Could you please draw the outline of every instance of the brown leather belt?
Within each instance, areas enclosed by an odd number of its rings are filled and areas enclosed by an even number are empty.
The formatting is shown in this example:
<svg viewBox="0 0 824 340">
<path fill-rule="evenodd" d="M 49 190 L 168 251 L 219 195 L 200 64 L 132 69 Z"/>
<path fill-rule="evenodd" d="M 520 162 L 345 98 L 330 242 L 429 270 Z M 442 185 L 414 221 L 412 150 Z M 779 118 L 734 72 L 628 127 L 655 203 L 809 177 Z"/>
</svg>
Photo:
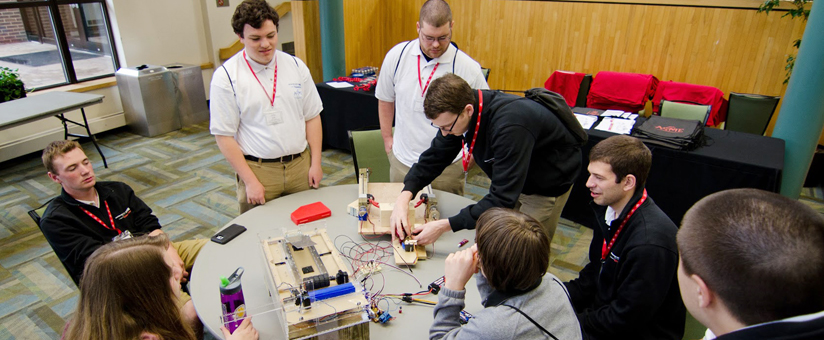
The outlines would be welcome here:
<svg viewBox="0 0 824 340">
<path fill-rule="evenodd" d="M 256 157 L 249 155 L 244 155 L 244 158 L 251 161 L 267 163 L 278 162 L 282 163 L 289 162 L 301 156 L 301 153 L 296 153 L 298 154 L 289 155 L 278 158 L 272 159 L 264 159 Z"/>
</svg>

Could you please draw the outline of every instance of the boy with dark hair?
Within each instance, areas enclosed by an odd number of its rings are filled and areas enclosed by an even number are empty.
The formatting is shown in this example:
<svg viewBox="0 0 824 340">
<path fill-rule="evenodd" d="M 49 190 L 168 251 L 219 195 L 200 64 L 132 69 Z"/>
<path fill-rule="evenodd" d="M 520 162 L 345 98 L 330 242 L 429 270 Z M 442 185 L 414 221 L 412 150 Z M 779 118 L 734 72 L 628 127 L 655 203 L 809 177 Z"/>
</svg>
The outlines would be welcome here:
<svg viewBox="0 0 824 340">
<path fill-rule="evenodd" d="M 657 207 L 644 188 L 651 163 L 651 151 L 639 140 L 629 136 L 620 135 L 608 138 L 595 145 L 590 152 L 588 170 L 590 174 L 587 184 L 593 198 L 592 206 L 598 223 L 593 229 L 593 237 L 589 252 L 590 263 L 585 266 L 576 279 L 566 283 L 584 334 L 584 339 L 682 339 L 685 322 L 685 309 L 679 297 L 676 275 L 678 257 L 675 240 L 677 229 L 674 223 Z"/>
<path fill-rule="evenodd" d="M 729 340 L 740 339 L 783 339 L 787 340 L 824 339 L 824 232 L 824 218 L 808 206 L 778 194 L 755 189 L 734 189 L 715 193 L 700 200 L 685 214 L 677 239 L 680 256 L 678 279 L 684 304 L 697 321 L 708 327 L 707 339 Z"/>
<path fill-rule="evenodd" d="M 513 339 L 532 338 L 581 339 L 581 330 L 563 284 L 552 274 L 545 271 L 549 263 L 550 241 L 540 223 L 532 217 L 510 209 L 492 208 L 483 213 L 478 220 L 476 242 L 471 248 L 448 255 L 445 264 L 445 283 L 439 294 L 438 302 L 434 311 L 435 320 L 430 329 L 430 339 Z M 485 310 L 478 313 L 465 325 L 461 326 L 459 319 L 460 312 L 464 307 L 465 285 L 474 274 Z"/>
<path fill-rule="evenodd" d="M 446 231 L 474 228 L 478 217 L 485 211 L 493 207 L 514 208 L 540 221 L 551 241 L 573 183 L 581 168 L 581 154 L 580 145 L 575 137 L 553 111 L 530 99 L 490 90 L 473 90 L 465 80 L 453 74 L 447 74 L 432 81 L 424 102 L 424 112 L 432 125 L 441 130 L 404 179 L 404 189 L 396 200 L 390 223 L 399 237 L 412 235 L 420 244 L 431 244 Z M 465 165 L 472 159 L 490 178 L 490 192 L 476 203 L 468 206 L 452 217 L 429 222 L 411 231 L 406 218 L 408 204 L 414 194 L 433 181 L 451 162 L 455 156 L 461 156 Z M 567 107 L 562 99 L 558 99 L 561 105 Z"/>
<path fill-rule="evenodd" d="M 245 0 L 238 5 L 232 18 L 231 26 L 245 48 L 224 62 L 214 73 L 210 87 L 210 129 L 221 152 L 237 174 L 237 195 L 240 213 L 280 196 L 318 187 L 323 176 L 321 161 L 322 128 L 320 115 L 322 104 L 308 67 L 299 59 L 277 50 L 279 19 L 276 11 L 264 0 Z"/>
</svg>

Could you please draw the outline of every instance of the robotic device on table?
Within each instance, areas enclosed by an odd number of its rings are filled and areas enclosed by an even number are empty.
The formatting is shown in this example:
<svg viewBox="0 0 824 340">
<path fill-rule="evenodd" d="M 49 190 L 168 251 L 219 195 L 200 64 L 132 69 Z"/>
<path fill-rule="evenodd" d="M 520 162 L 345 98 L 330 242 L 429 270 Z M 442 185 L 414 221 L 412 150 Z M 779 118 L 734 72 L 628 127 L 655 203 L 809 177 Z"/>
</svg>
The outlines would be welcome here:
<svg viewBox="0 0 824 340">
<path fill-rule="evenodd" d="M 362 328 L 352 333 L 364 334 L 368 340 L 368 305 L 359 283 L 351 281 L 344 262 L 324 229 L 317 229 L 304 233 L 299 228 L 294 230 L 286 230 L 283 237 L 261 241 L 269 289 L 275 305 L 283 308 L 277 310 L 279 319 L 287 332 L 287 339 L 302 339 L 357 326 Z"/>
<path fill-rule="evenodd" d="M 358 199 L 348 205 L 348 214 L 358 217 L 358 232 L 363 235 L 391 235 L 390 217 L 394 208 L 394 202 L 398 195 L 403 189 L 403 183 L 369 183 L 369 169 L 359 169 Z M 437 206 L 437 198 L 431 187 L 427 186 L 420 192 L 417 200 L 411 200 L 407 217 L 410 225 L 415 226 L 431 221 L 440 219 L 440 213 Z M 393 243 L 396 265 L 414 265 L 419 260 L 427 259 L 425 247 L 416 245 L 416 241 L 408 238 L 401 241 L 397 240 Z"/>
</svg>

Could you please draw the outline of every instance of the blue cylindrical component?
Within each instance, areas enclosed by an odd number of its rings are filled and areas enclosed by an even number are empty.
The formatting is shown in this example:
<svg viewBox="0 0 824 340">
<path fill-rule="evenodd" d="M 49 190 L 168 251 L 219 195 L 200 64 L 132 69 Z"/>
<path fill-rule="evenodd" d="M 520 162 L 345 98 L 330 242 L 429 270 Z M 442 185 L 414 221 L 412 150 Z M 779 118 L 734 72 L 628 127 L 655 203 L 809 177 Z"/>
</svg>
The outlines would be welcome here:
<svg viewBox="0 0 824 340">
<path fill-rule="evenodd" d="M 348 283 L 342 284 L 326 288 L 314 290 L 309 292 L 309 297 L 312 302 L 320 300 L 324 300 L 352 293 L 356 291 L 354 285 L 350 282 Z"/>
</svg>

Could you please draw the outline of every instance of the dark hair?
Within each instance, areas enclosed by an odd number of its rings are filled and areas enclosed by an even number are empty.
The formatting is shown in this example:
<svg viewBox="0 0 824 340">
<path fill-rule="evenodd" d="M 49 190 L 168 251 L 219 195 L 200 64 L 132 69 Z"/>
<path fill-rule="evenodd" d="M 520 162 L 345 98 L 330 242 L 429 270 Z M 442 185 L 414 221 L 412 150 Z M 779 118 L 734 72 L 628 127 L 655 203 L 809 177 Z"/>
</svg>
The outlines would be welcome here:
<svg viewBox="0 0 824 340">
<path fill-rule="evenodd" d="M 73 140 L 60 140 L 52 142 L 44 148 L 41 158 L 44 165 L 48 171 L 54 174 L 58 174 L 57 169 L 54 168 L 53 162 L 55 158 L 63 155 L 75 149 L 83 150 L 80 144 Z"/>
<path fill-rule="evenodd" d="M 467 104 L 474 104 L 476 99 L 472 89 L 466 81 L 455 74 L 448 73 L 432 81 L 427 91 L 426 97 L 424 101 L 424 112 L 427 118 L 431 119 L 435 119 L 441 114 L 445 112 L 460 114 Z"/>
<path fill-rule="evenodd" d="M 677 241 L 683 267 L 688 276 L 694 274 L 702 278 L 709 288 L 716 293 L 735 318 L 746 325 L 752 325 L 820 311 L 824 309 L 824 218 L 811 208 L 795 200 L 773 193 L 755 189 L 732 189 L 713 194 L 700 200 L 685 215 L 677 237 Z"/>
<path fill-rule="evenodd" d="M 259 29 L 266 20 L 270 20 L 274 23 L 277 31 L 279 28 L 279 17 L 276 11 L 264 0 L 245 0 L 238 5 L 232 17 L 232 27 L 235 33 L 243 37 L 243 30 L 245 25 L 248 24 L 255 29 Z"/>
<path fill-rule="evenodd" d="M 549 264 L 550 240 L 544 229 L 538 221 L 529 215 L 510 209 L 497 207 L 488 209 L 479 218 L 477 222 L 476 242 L 482 270 L 491 287 L 496 290 L 509 293 L 523 291 L 533 286 L 545 273 Z"/>
<path fill-rule="evenodd" d="M 142 236 L 119 241 L 114 241 L 100 247 L 87 259 L 79 286 L 80 290 L 77 310 L 65 335 L 65 339 L 138 339 L 143 332 L 159 335 L 161 339 L 172 340 L 195 340 L 194 332 L 182 319 L 173 290 L 181 287 L 172 287 L 169 282 L 173 272 L 164 259 L 165 250 L 170 246 L 168 238 L 164 233 L 156 236 Z"/>
<path fill-rule="evenodd" d="M 419 23 L 426 23 L 435 27 L 439 27 L 452 22 L 452 14 L 449 4 L 442 0 L 427 0 L 421 8 L 419 16 Z"/>
<path fill-rule="evenodd" d="M 651 152 L 639 139 L 624 135 L 616 135 L 608 138 L 596 144 L 591 150 L 589 154 L 589 159 L 590 163 L 596 161 L 602 162 L 610 165 L 614 174 L 616 174 L 616 183 L 620 183 L 627 175 L 632 174 L 636 179 L 636 192 L 643 189 L 648 176 L 651 165 Z"/>
</svg>

